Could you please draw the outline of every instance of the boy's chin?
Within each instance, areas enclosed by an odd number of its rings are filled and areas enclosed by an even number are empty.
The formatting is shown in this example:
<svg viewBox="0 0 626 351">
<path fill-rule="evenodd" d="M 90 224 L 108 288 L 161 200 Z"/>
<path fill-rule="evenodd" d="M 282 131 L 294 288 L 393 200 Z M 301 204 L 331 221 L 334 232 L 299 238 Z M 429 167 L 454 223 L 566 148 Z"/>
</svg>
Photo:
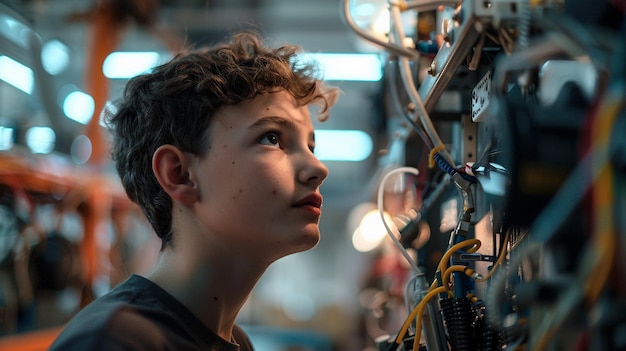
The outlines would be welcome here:
<svg viewBox="0 0 626 351">
<path fill-rule="evenodd" d="M 286 252 L 282 257 L 286 256 L 306 251 L 310 250 L 316 247 L 320 241 L 320 237 L 319 232 L 315 232 L 317 233 L 307 234 L 299 238 L 297 243 L 294 243 L 289 251 Z"/>
</svg>

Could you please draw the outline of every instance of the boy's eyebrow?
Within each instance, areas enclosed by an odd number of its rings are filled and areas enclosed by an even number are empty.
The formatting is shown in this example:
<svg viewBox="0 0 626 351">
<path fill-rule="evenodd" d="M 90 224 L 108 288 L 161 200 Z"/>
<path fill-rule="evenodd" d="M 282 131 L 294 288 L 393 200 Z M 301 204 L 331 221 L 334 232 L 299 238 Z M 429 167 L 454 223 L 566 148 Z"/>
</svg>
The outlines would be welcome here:
<svg viewBox="0 0 626 351">
<path fill-rule="evenodd" d="M 275 124 L 273 125 L 278 125 L 294 129 L 296 128 L 295 124 L 290 120 L 279 116 L 265 116 L 260 118 L 253 123 L 247 128 L 252 129 L 256 129 L 270 125 Z"/>
<path fill-rule="evenodd" d="M 265 127 L 269 125 L 277 125 L 293 130 L 297 130 L 297 125 L 292 121 L 283 117 L 277 116 L 264 116 L 257 120 L 247 128 L 251 130 Z M 315 141 L 315 135 L 313 131 L 310 134 L 312 140 Z"/>
</svg>

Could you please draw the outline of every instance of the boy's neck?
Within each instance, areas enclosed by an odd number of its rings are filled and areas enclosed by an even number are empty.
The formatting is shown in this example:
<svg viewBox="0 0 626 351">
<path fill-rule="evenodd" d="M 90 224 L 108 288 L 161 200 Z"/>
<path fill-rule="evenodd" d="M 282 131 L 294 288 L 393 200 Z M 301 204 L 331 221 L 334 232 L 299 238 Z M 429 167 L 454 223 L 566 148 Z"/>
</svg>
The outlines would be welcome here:
<svg viewBox="0 0 626 351">
<path fill-rule="evenodd" d="M 266 268 L 262 265 L 243 262 L 240 258 L 205 252 L 201 255 L 185 250 L 178 246 L 174 249 L 168 248 L 161 253 L 155 268 L 147 277 L 177 299 L 201 320 L 208 327 L 225 340 L 231 340 L 231 335 L 238 313 L 245 303 L 249 295 Z"/>
</svg>

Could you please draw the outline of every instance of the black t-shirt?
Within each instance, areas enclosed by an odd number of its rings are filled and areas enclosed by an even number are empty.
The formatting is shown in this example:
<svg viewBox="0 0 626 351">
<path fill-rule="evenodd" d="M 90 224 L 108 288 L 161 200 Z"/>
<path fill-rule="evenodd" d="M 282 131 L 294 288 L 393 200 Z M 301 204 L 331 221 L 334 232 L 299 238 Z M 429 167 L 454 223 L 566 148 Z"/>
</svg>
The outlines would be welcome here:
<svg viewBox="0 0 626 351">
<path fill-rule="evenodd" d="M 50 351 L 87 350 L 148 350 L 152 351 L 165 350 L 249 351 L 253 348 L 246 334 L 236 325 L 233 331 L 233 340 L 229 342 L 221 338 L 208 328 L 189 310 L 171 295 L 154 283 L 138 275 L 133 275 L 105 295 L 93 301 L 74 316 L 51 346 Z"/>
</svg>

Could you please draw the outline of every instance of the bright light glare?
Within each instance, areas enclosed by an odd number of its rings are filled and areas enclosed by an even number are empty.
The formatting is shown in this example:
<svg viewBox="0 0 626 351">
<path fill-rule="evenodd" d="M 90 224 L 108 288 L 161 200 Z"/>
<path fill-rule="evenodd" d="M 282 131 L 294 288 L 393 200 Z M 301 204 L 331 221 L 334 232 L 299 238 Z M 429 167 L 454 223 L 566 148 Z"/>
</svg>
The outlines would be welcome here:
<svg viewBox="0 0 626 351">
<path fill-rule="evenodd" d="M 105 60 L 103 66 L 104 75 L 108 78 L 115 79 L 128 79 L 148 71 L 157 65 L 160 57 L 159 53 L 155 52 L 112 52 Z"/>
<path fill-rule="evenodd" d="M 382 77 L 382 63 L 378 54 L 356 53 L 306 53 L 299 56 L 304 62 L 314 61 L 318 63 L 321 70 L 321 75 L 324 80 L 335 81 L 380 81 Z"/>
<path fill-rule="evenodd" d="M 52 75 L 56 75 L 60 73 L 67 68 L 70 60 L 68 47 L 63 43 L 58 40 L 52 40 L 47 42 L 43 45 L 41 54 L 42 64 L 44 68 L 48 73 Z"/>
<path fill-rule="evenodd" d="M 0 56 L 0 79 L 28 94 L 32 94 L 34 83 L 34 78 L 33 71 L 28 67 L 6 56 Z"/>
<path fill-rule="evenodd" d="M 360 252 L 368 252 L 379 246 L 388 234 L 380 216 L 380 211 L 377 209 L 369 212 L 364 216 L 358 228 L 353 232 L 352 241 L 353 247 Z M 392 230 L 395 226 L 390 217 L 387 213 L 384 213 L 385 219 Z"/>
<path fill-rule="evenodd" d="M 26 143 L 30 150 L 34 153 L 45 154 L 49 153 L 53 150 L 55 145 L 56 137 L 54 130 L 48 127 L 32 127 L 26 131 L 25 139 L 26 137 Z"/>
<path fill-rule="evenodd" d="M 353 15 L 353 16 L 358 17 L 366 17 L 374 15 L 378 9 L 378 6 L 373 3 L 369 3 L 365 2 L 367 3 L 361 3 L 355 6 L 353 10 L 352 9 Z"/>
<path fill-rule="evenodd" d="M 372 3 L 362 3 L 355 5 L 351 12 L 356 23 L 361 27 L 367 27 L 367 23 L 372 16 L 377 12 L 378 6 Z"/>
<path fill-rule="evenodd" d="M 375 17 L 371 26 L 373 32 L 380 35 L 389 33 L 391 24 L 390 23 L 390 18 L 388 10 L 384 10 L 379 12 Z"/>
<path fill-rule="evenodd" d="M 15 132 L 13 128 L 6 127 L 0 126 L 0 150 L 8 150 L 12 148 L 14 143 L 14 134 Z"/>
<path fill-rule="evenodd" d="M 95 108 L 95 103 L 93 98 L 89 95 L 83 92 L 79 91 L 74 91 L 67 95 L 63 103 L 63 110 L 66 116 L 71 119 L 76 121 L 82 124 L 87 124 L 93 115 Z"/>
<path fill-rule="evenodd" d="M 315 131 L 315 154 L 320 160 L 329 161 L 361 161 L 367 159 L 372 152 L 373 144 L 371 137 L 363 131 L 357 130 L 327 130 L 319 129 Z"/>
</svg>

